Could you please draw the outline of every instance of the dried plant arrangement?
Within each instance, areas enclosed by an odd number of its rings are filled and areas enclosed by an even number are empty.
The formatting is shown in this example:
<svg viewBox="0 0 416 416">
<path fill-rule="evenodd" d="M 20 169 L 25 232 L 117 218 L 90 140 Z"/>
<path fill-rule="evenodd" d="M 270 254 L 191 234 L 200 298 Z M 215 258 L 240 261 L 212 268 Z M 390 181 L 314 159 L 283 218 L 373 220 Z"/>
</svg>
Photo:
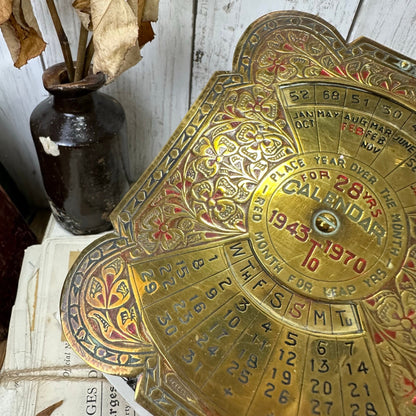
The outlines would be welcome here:
<svg viewBox="0 0 416 416">
<path fill-rule="evenodd" d="M 140 50 L 145 44 L 153 39 L 154 35 L 151 23 L 157 20 L 159 0 L 75 0 L 72 5 L 80 20 L 80 33 L 78 41 L 78 49 L 75 64 L 72 56 L 68 39 L 63 28 L 55 5 L 54 0 L 45 0 L 60 43 L 67 70 L 69 82 L 78 81 L 87 75 L 92 61 L 94 73 L 103 72 L 107 77 L 107 82 L 111 82 L 123 72 L 138 63 L 141 58 Z M 42 37 L 40 29 L 32 7 L 31 0 L 0 0 L 0 28 L 12 57 L 15 66 L 19 68 L 26 64 L 29 60 L 40 55 L 44 51 L 46 44 Z"/>
</svg>

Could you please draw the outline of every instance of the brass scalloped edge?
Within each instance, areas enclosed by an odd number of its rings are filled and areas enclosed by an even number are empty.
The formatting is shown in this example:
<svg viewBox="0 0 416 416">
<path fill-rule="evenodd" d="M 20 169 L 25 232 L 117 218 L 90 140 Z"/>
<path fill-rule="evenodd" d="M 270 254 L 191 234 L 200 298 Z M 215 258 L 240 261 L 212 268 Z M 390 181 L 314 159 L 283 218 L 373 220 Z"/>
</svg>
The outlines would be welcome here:
<svg viewBox="0 0 416 416">
<path fill-rule="evenodd" d="M 327 45 L 329 50 L 333 51 L 340 62 L 344 62 L 362 57 L 369 57 L 373 61 L 402 75 L 409 81 L 415 84 L 416 68 L 416 61 L 365 37 L 360 37 L 347 44 L 345 40 L 333 26 L 318 16 L 309 14 L 290 11 L 280 11 L 271 13 L 259 18 L 248 27 L 239 41 L 234 54 L 233 63 L 233 70 L 244 75 L 245 79 L 250 79 L 252 70 L 250 66 L 256 51 L 256 40 L 261 37 L 263 33 L 273 30 L 280 31 L 292 29 L 302 29 L 315 35 L 323 43 Z M 412 99 L 407 100 L 409 104 L 414 104 L 415 100 L 414 94 Z M 337 74 L 338 78 L 342 78 L 342 74 Z M 386 89 L 379 89 L 382 94 Z M 322 77 L 322 80 L 327 80 L 327 77 Z M 406 100 L 405 96 L 400 99 Z"/>
</svg>

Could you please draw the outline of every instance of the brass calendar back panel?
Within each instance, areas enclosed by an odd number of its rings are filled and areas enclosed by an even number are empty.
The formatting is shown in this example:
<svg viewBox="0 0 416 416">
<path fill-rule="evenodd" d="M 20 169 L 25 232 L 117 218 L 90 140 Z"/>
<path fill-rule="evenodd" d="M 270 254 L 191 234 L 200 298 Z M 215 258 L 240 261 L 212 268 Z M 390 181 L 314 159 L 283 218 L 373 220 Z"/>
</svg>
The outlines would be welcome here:
<svg viewBox="0 0 416 416">
<path fill-rule="evenodd" d="M 282 416 L 327 415 L 408 416 L 416 414 L 416 92 L 415 63 L 364 38 L 348 45 L 331 26 L 316 17 L 296 12 L 276 12 L 260 18 L 247 29 L 236 49 L 232 73 L 216 73 L 158 157 L 122 201 L 111 217 L 116 232 L 103 237 L 83 251 L 67 278 L 62 295 L 62 327 L 69 342 L 81 357 L 99 370 L 137 378 L 136 399 L 156 415 L 253 415 Z"/>
</svg>

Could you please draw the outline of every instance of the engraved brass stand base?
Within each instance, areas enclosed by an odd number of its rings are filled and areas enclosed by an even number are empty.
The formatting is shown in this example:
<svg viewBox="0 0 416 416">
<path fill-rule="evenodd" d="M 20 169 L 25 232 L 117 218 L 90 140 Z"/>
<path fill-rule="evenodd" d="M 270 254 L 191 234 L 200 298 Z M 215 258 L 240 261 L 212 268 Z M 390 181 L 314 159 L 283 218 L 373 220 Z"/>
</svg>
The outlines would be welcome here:
<svg viewBox="0 0 416 416">
<path fill-rule="evenodd" d="M 156 415 L 242 415 L 289 416 L 327 415 L 408 416 L 416 414 L 416 94 L 415 63 L 364 38 L 348 46 L 332 26 L 315 17 L 297 12 L 278 12 L 262 17 L 249 27 L 236 48 L 233 73 L 216 73 L 159 156 L 121 202 L 111 218 L 116 232 L 99 239 L 82 253 L 67 278 L 62 295 L 62 326 L 69 343 L 89 364 L 105 372 L 137 377 L 136 400 Z"/>
</svg>

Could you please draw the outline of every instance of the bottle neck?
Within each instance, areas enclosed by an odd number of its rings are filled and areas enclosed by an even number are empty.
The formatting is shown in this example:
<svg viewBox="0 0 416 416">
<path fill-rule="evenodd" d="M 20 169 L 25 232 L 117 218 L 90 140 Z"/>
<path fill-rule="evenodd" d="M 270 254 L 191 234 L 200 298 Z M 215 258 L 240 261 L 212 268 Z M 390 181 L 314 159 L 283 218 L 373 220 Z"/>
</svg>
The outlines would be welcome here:
<svg viewBox="0 0 416 416">
<path fill-rule="evenodd" d="M 62 94 L 53 94 L 53 105 L 56 110 L 60 112 L 66 112 L 75 114 L 80 113 L 84 113 L 88 111 L 92 108 L 94 104 L 94 100 L 95 92 L 90 92 L 86 93 L 84 92 L 78 96 L 74 96 L 73 93 L 69 97 Z"/>
</svg>

